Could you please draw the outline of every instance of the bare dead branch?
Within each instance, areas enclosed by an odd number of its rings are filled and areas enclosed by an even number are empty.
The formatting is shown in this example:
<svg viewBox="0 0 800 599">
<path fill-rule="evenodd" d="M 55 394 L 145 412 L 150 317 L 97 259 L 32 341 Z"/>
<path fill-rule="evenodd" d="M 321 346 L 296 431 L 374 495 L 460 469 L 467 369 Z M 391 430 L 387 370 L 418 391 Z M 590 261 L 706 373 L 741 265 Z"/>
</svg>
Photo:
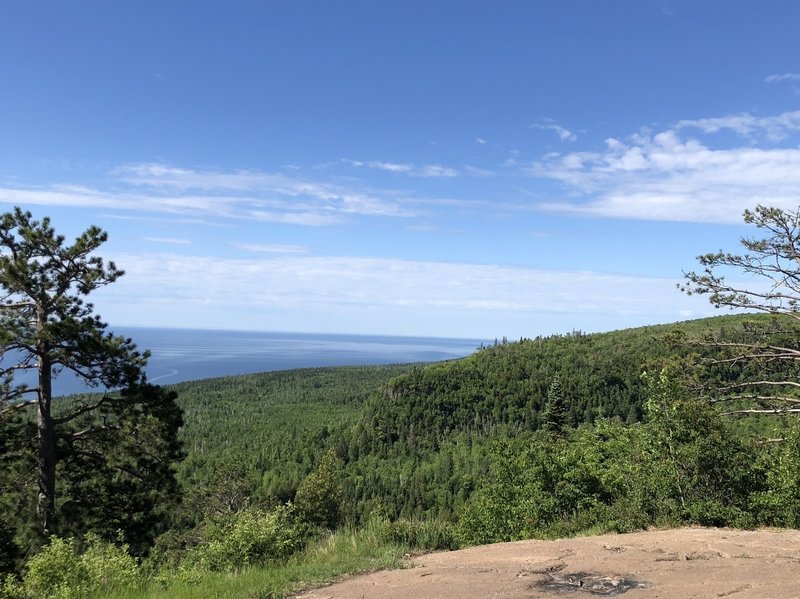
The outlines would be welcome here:
<svg viewBox="0 0 800 599">
<path fill-rule="evenodd" d="M 787 386 L 800 388 L 800 382 L 792 381 L 779 381 L 762 380 L 758 381 L 747 381 L 726 386 L 718 387 L 718 391 L 723 392 L 738 389 L 745 387 L 762 386 Z"/>
<path fill-rule="evenodd" d="M 67 415 L 62 417 L 53 419 L 54 423 L 58 425 L 64 424 L 73 420 L 81 416 L 97 409 L 109 400 L 109 396 L 103 395 L 99 400 L 92 404 L 86 404 L 81 401 L 81 407 Z"/>
<path fill-rule="evenodd" d="M 6 407 L 0 411 L 0 415 L 17 411 L 37 404 L 39 400 L 34 399 L 30 400 L 19 401 L 14 403 Z"/>
<path fill-rule="evenodd" d="M 772 395 L 729 395 L 724 397 L 714 398 L 708 401 L 713 404 L 738 401 L 776 402 L 800 404 L 800 398 Z"/>
<path fill-rule="evenodd" d="M 766 408 L 762 409 L 753 408 L 749 409 L 745 409 L 722 412 L 718 415 L 723 416 L 756 414 L 780 416 L 787 414 L 800 413 L 800 408 L 780 408 L 768 409 Z"/>
</svg>

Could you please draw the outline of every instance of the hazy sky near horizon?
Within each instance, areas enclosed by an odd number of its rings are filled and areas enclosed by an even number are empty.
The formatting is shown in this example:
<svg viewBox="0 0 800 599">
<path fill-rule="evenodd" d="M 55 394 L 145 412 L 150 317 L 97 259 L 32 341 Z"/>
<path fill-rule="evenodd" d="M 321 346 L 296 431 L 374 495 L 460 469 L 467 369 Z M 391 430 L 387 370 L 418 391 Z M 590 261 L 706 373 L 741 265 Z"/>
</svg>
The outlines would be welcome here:
<svg viewBox="0 0 800 599">
<path fill-rule="evenodd" d="M 5 2 L 0 11 L 0 210 L 17 205 L 52 219 L 57 230 L 72 237 L 92 223 L 109 231 L 110 240 L 100 253 L 126 270 L 127 276 L 94 296 L 99 314 L 116 325 L 511 338 L 576 330 L 595 331 L 687 319 L 716 313 L 703 297 L 686 297 L 676 290 L 682 271 L 695 268 L 697 254 L 736 247 L 740 236 L 755 233 L 740 223 L 742 211 L 759 203 L 795 209 L 800 192 L 800 4 L 789 0 L 568 0 L 557 2 L 371 1 L 213 2 L 192 0 L 119 2 Z"/>
</svg>

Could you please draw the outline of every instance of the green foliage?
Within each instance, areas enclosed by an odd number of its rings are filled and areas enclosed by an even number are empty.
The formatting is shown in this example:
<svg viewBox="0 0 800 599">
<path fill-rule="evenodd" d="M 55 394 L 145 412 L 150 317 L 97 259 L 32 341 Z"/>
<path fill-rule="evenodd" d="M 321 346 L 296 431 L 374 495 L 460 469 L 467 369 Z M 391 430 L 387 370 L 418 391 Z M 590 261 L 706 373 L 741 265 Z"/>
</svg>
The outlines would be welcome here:
<svg viewBox="0 0 800 599">
<path fill-rule="evenodd" d="M 725 323 L 738 327 L 737 316 L 587 335 L 579 332 L 486 347 L 464 359 L 419 367 L 392 380 L 384 393 L 369 402 L 351 440 L 350 459 L 366 453 L 388 454 L 395 446 L 404 446 L 410 454 L 421 449 L 436 450 L 449 438 L 462 433 L 483 437 L 511 436 L 542 429 L 548 392 L 557 378 L 553 399 L 561 398 L 558 409 L 568 427 L 594 422 L 597 418 L 638 419 L 645 396 L 645 385 L 640 376 L 642 371 L 676 353 L 689 353 L 689 349 L 672 344 L 666 334 L 677 329 L 691 335 L 717 329 Z"/>
<path fill-rule="evenodd" d="M 417 550 L 435 551 L 457 549 L 459 545 L 454 527 L 451 523 L 434 520 L 400 519 L 392 521 L 384 517 L 377 516 L 370 519 L 365 526 L 375 531 L 384 542 L 391 543 Z"/>
<path fill-rule="evenodd" d="M 252 504 L 270 505 L 292 500 L 301 481 L 316 467 L 320 455 L 329 449 L 344 444 L 350 427 L 358 420 L 365 402 L 391 378 L 410 369 L 410 365 L 320 368 L 272 372 L 181 383 L 172 387 L 179 395 L 185 423 L 181 436 L 188 455 L 180 466 L 179 476 L 187 490 L 187 502 L 194 514 L 206 512 L 202 506 L 216 505 L 216 509 L 225 511 L 224 503 L 232 501 L 242 506 L 243 496 Z M 222 479 L 236 480 L 236 493 L 228 493 Z M 223 477 L 218 473 L 222 470 L 228 473 Z"/>
<path fill-rule="evenodd" d="M 342 476 L 343 465 L 332 449 L 327 451 L 316 470 L 307 476 L 299 486 L 295 499 L 295 507 L 299 516 L 304 520 L 314 526 L 333 529 L 340 523 L 343 494 Z"/>
<path fill-rule="evenodd" d="M 415 549 L 449 549 L 464 544 L 687 524 L 750 526 L 764 524 L 797 526 L 800 510 L 800 432 L 784 427 L 784 444 L 758 444 L 751 441 L 756 431 L 718 417 L 714 410 L 694 397 L 685 362 L 669 363 L 673 347 L 661 338 L 666 326 L 598 335 L 577 334 L 489 347 L 464 360 L 423 366 L 312 369 L 191 382 L 178 385 L 186 419 L 181 435 L 190 454 L 178 472 L 187 497 L 183 508 L 163 504 L 169 530 L 162 534 L 147 569 L 152 597 L 257 597 L 292 587 L 286 572 L 300 572 L 311 554 L 342 565 L 353 543 L 389 557 Z M 680 330 L 692 335 L 724 327 L 737 332 L 749 319 L 734 317 L 682 324 Z M 110 516 L 128 509 L 77 478 L 73 482 L 87 500 L 94 494 Z M 144 412 L 133 419 L 146 440 L 150 415 Z M 143 449 L 122 444 L 119 464 Z M 17 474 L 1 472 L 0 489 L 10 489 Z M 338 532 L 328 537 L 316 527 L 338 527 Z M 642 378 L 643 368 L 658 374 Z"/>
<path fill-rule="evenodd" d="M 102 599 L 269 599 L 291 596 L 304 589 L 322 586 L 341 578 L 345 574 L 352 574 L 402 566 L 404 562 L 403 556 L 410 551 L 409 547 L 386 541 L 379 527 L 370 524 L 358 529 L 346 527 L 312 542 L 306 550 L 283 562 L 248 568 L 232 575 L 228 572 L 192 571 L 190 575 L 180 572 L 151 578 L 143 590 L 105 595 Z"/>
<path fill-rule="evenodd" d="M 14 539 L 13 530 L 0 518 L 0 576 L 14 571 L 21 554 L 20 550 Z"/>
<path fill-rule="evenodd" d="M 82 444 L 94 434 L 111 428 L 98 419 L 88 421 L 89 428 L 77 427 L 78 423 L 87 424 L 86 416 L 110 405 L 113 393 L 109 391 L 100 396 L 76 401 L 68 411 L 61 402 L 59 414 L 52 403 L 53 379 L 63 371 L 71 372 L 89 386 L 113 390 L 138 386 L 144 381 L 144 368 L 148 354 L 139 352 L 132 340 L 112 334 L 84 297 L 113 282 L 125 273 L 93 253 L 107 240 L 107 234 L 97 227 L 90 227 L 76 238 L 71 245 L 66 245 L 64 236 L 56 234 L 48 218 L 34 221 L 32 213 L 16 209 L 0 216 L 0 370 L 0 420 L 29 406 L 36 411 L 35 444 L 36 526 L 42 539 L 65 528 L 57 513 L 58 468 L 66 456 L 83 455 Z M 35 372 L 35 386 L 17 382 L 15 374 L 27 371 Z M 27 442 L 22 447 L 32 449 Z"/>
<path fill-rule="evenodd" d="M 87 546 L 85 551 L 80 553 L 74 540 L 66 540 L 59 537 L 52 537 L 48 545 L 28 561 L 23 588 L 28 597 L 40 599 L 80 599 L 98 594 L 106 594 L 117 591 L 136 588 L 140 584 L 141 574 L 137 562 L 127 551 L 127 546 L 117 546 L 103 541 L 92 535 L 88 535 L 86 540 Z"/>
<path fill-rule="evenodd" d="M 456 526 L 462 543 L 475 544 L 533 537 L 543 538 L 576 534 L 583 531 L 624 531 L 654 525 L 692 524 L 747 527 L 766 521 L 752 510 L 755 501 L 762 500 L 767 509 L 768 478 L 758 447 L 742 441 L 707 404 L 687 397 L 673 370 L 665 369 L 656 377 L 646 377 L 650 396 L 646 405 L 647 423 L 628 426 L 608 420 L 571 432 L 568 437 L 535 436 L 499 441 L 493 449 L 491 476 L 470 498 Z M 786 470 L 787 492 L 797 471 Z M 786 506 L 798 506 L 797 499 L 784 496 Z"/>
<path fill-rule="evenodd" d="M 762 491 L 766 483 L 764 471 L 758 466 L 758 455 L 754 447 L 748 445 L 733 434 L 708 403 L 686 396 L 685 388 L 680 385 L 676 368 L 664 368 L 657 377 L 647 377 L 650 396 L 646 407 L 651 455 L 659 459 L 653 461 L 658 473 L 655 488 L 665 496 L 676 498 L 679 502 L 682 518 L 703 525 L 722 525 L 753 526 L 754 519 L 749 512 L 751 495 Z"/>
<path fill-rule="evenodd" d="M 9 574 L 0 579 L 0 599 L 29 599 L 22 585 L 15 576 Z"/>
<path fill-rule="evenodd" d="M 145 556 L 157 535 L 165 531 L 170 523 L 170 515 L 180 500 L 180 493 L 175 474 L 175 465 L 184 457 L 178 433 L 183 423 L 182 412 L 176 403 L 177 395 L 158 386 L 142 385 L 137 388 L 125 390 L 118 398 L 113 398 L 84 420 L 76 422 L 76 427 L 85 430 L 101 420 L 104 425 L 77 447 L 65 447 L 59 470 L 62 481 L 60 488 L 66 498 L 59 506 L 63 531 L 79 537 L 89 531 L 107 540 L 116 539 L 119 533 L 135 555 Z M 64 401 L 65 407 L 59 409 L 69 409 L 69 401 Z"/>
<path fill-rule="evenodd" d="M 606 508 L 613 496 L 603 484 L 601 476 L 607 457 L 602 455 L 589 429 L 573 433 L 571 441 L 539 435 L 498 442 L 493 450 L 491 475 L 486 483 L 473 494 L 458 523 L 458 534 L 462 542 L 469 545 L 536 537 L 562 536 L 590 528 L 606 515 Z"/>
<path fill-rule="evenodd" d="M 208 526 L 202 543 L 189 551 L 183 564 L 183 568 L 213 571 L 237 571 L 251 566 L 285 560 L 305 547 L 309 540 L 311 531 L 307 524 L 297 518 L 291 505 L 279 505 L 268 512 L 257 508 L 248 508 L 237 514 L 228 521 L 219 522 Z"/>
<path fill-rule="evenodd" d="M 562 434 L 567 424 L 567 408 L 561 383 L 560 377 L 556 375 L 549 387 L 543 410 L 541 416 L 542 427 L 544 430 L 554 434 Z"/>
<path fill-rule="evenodd" d="M 768 483 L 765 489 L 754 496 L 752 509 L 758 520 L 770 525 L 783 527 L 800 528 L 800 423 L 792 422 L 782 443 L 770 447 L 763 457 L 764 467 L 767 473 Z"/>
<path fill-rule="evenodd" d="M 178 434 L 183 420 L 174 393 L 150 384 L 122 391 L 118 397 L 107 397 L 100 406 L 63 425 L 63 434 L 56 440 L 58 486 L 57 519 L 53 527 L 63 535 L 81 538 L 91 532 L 108 541 L 118 540 L 119 532 L 133 554 L 143 557 L 153 544 L 154 538 L 169 526 L 182 494 L 176 479 L 175 464 L 183 455 Z M 7 523 L 14 530 L 17 542 L 27 551 L 35 550 L 44 540 L 34 533 L 35 514 L 33 500 L 36 487 L 36 447 L 29 436 L 32 424 L 21 420 L 17 427 L 9 421 L 0 424 L 0 432 L 9 431 L 16 436 L 6 452 L 0 455 L 0 504 L 4 512 L 17 515 Z M 59 398 L 53 410 L 53 417 L 72 413 L 84 402 L 96 402 L 98 396 Z M 35 417 L 28 412 L 20 412 L 30 418 Z"/>
</svg>

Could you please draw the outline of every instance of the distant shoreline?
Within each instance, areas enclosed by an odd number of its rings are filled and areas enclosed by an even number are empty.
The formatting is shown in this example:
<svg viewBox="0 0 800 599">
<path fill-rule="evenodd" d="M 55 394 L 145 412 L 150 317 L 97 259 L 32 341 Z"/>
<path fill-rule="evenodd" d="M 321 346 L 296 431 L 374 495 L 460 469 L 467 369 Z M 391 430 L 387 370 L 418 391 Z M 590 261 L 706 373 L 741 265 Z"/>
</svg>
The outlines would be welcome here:
<svg viewBox="0 0 800 599">
<path fill-rule="evenodd" d="M 131 338 L 141 350 L 148 350 L 152 353 L 146 370 L 149 381 L 161 384 L 171 384 L 200 379 L 303 368 L 382 365 L 391 364 L 433 362 L 464 357 L 490 342 L 486 340 L 391 336 L 237 331 L 143 327 L 109 327 L 113 333 Z M 54 380 L 56 395 L 67 395 L 95 390 L 87 389 L 76 379 L 63 374 Z"/>
</svg>

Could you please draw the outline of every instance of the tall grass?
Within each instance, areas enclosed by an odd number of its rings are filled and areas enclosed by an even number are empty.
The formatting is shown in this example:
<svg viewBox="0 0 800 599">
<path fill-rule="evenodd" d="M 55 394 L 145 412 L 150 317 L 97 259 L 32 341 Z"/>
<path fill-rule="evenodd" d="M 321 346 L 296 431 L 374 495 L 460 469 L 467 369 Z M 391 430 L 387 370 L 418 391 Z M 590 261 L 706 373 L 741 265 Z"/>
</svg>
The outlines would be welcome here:
<svg viewBox="0 0 800 599">
<path fill-rule="evenodd" d="M 404 555 L 414 549 L 408 544 L 397 540 L 389 523 L 375 521 L 360 530 L 344 529 L 319 541 L 301 553 L 281 564 L 249 568 L 235 574 L 227 573 L 195 572 L 160 576 L 148 581 L 142 590 L 102 594 L 103 599 L 274 599 L 304 589 L 325 585 L 347 574 L 353 574 L 404 566 Z M 102 599 L 97 595 L 92 599 Z"/>
</svg>

